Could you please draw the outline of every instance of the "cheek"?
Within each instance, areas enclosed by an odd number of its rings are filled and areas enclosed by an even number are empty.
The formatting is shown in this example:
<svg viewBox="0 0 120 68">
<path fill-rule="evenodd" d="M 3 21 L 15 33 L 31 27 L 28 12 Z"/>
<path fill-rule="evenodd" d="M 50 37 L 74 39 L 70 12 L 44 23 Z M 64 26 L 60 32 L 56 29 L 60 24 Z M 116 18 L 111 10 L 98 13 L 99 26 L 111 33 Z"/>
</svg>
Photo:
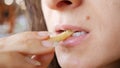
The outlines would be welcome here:
<svg viewBox="0 0 120 68">
<path fill-rule="evenodd" d="M 57 15 L 54 14 L 57 12 L 50 10 L 52 9 L 50 9 L 45 5 L 43 4 L 45 3 L 42 3 L 42 7 L 44 8 L 42 8 L 44 15 L 45 19 L 48 30 L 48 31 L 53 33 L 54 31 L 55 25 L 56 27 L 56 23 L 55 20 L 56 22 L 58 18 Z"/>
<path fill-rule="evenodd" d="M 120 0 L 109 0 L 111 1 L 107 0 L 100 0 L 92 1 L 93 0 L 90 1 L 92 6 L 96 9 L 96 13 L 97 11 L 99 15 L 100 16 L 104 19 L 102 20 L 106 19 L 108 20 L 105 20 L 110 22 L 114 20 L 114 21 L 118 21 L 119 20 L 120 21 L 119 17 L 120 19 Z M 114 23 L 114 22 L 113 21 L 113 23 Z"/>
<path fill-rule="evenodd" d="M 108 21 L 110 20 L 108 19 L 107 18 L 105 22 L 105 19 L 104 22 L 98 23 L 96 23 L 100 25 L 95 28 L 97 29 L 94 29 L 93 36 L 91 40 L 92 40 L 92 41 L 90 42 L 90 46 L 91 45 L 93 46 L 91 47 L 90 48 L 92 52 L 91 53 L 93 52 L 94 53 L 95 51 L 96 55 L 99 54 L 99 57 L 101 55 L 102 57 L 102 54 L 104 59 L 104 56 L 107 60 L 107 58 L 112 59 L 114 56 L 115 60 L 117 56 L 118 59 L 120 56 L 120 52 L 119 54 L 120 50 L 119 47 L 120 49 L 120 40 L 119 42 L 120 38 L 120 28 L 119 30 L 120 26 L 120 23 L 119 23 L 120 21 L 118 20 L 119 22 L 115 22 L 117 21 L 115 20 Z M 96 40 L 93 40 L 92 39 L 94 38 Z M 96 52 L 100 52 L 100 55 L 99 53 Z M 112 57 L 109 57 L 110 56 Z"/>
<path fill-rule="evenodd" d="M 96 29 L 94 29 L 95 31 L 94 32 L 96 33 L 97 37 L 100 37 L 102 41 L 103 39 L 104 41 L 102 42 L 106 41 L 105 42 L 110 44 L 108 45 L 112 44 L 115 45 L 119 45 L 119 43 L 118 43 L 120 39 L 120 0 L 110 0 L 112 1 L 106 0 L 99 0 L 93 1 L 91 0 L 91 4 L 93 5 L 96 10 L 96 11 L 99 15 L 100 16 L 94 19 L 96 19 L 101 18 L 97 21 L 98 22 L 93 24 L 96 26 Z M 99 22 L 100 21 L 102 22 Z"/>
<path fill-rule="evenodd" d="M 108 22 L 108 24 L 104 25 L 106 24 L 101 25 L 101 30 L 99 26 L 97 27 L 99 28 L 96 28 L 93 36 L 92 37 L 91 42 L 90 40 L 89 45 L 90 45 L 87 50 L 86 55 L 87 56 L 89 56 L 90 60 L 88 61 L 92 61 L 95 65 L 97 59 L 98 63 L 96 64 L 101 65 L 105 64 L 118 60 L 120 57 L 120 48 L 119 50 L 120 46 L 120 40 L 119 42 L 120 38 L 120 31 L 119 29 L 120 27 L 114 25 L 110 25 Z M 86 59 L 87 57 L 83 59 L 87 60 Z M 93 39 L 94 37 L 94 41 Z"/>
</svg>

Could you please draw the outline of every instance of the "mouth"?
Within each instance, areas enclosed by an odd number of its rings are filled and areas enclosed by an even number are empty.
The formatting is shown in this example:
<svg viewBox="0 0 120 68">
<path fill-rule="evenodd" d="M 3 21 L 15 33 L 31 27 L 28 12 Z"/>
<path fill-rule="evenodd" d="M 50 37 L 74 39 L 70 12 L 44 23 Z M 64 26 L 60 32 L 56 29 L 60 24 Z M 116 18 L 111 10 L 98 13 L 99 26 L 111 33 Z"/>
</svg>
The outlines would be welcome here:
<svg viewBox="0 0 120 68">
<path fill-rule="evenodd" d="M 61 27 L 57 27 L 56 30 L 57 35 L 58 34 L 63 32 L 67 30 L 70 30 L 74 32 L 71 36 L 60 42 L 61 45 L 66 46 L 72 47 L 73 46 L 79 45 L 87 38 L 90 33 L 90 31 L 86 29 L 79 27 L 68 25 L 62 25 Z"/>
</svg>

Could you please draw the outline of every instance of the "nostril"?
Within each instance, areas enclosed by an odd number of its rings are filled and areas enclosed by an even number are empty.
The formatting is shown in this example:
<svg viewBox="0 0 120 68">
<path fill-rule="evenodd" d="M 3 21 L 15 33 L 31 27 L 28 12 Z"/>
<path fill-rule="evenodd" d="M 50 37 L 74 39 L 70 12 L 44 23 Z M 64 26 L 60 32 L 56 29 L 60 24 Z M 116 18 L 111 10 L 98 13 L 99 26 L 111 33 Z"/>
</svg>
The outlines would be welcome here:
<svg viewBox="0 0 120 68">
<path fill-rule="evenodd" d="M 60 1 L 56 6 L 58 7 L 62 7 L 67 6 L 72 4 L 72 2 L 68 0 L 62 0 L 64 1 Z"/>
<path fill-rule="evenodd" d="M 69 10 L 70 8 L 70 10 L 73 9 L 74 9 L 82 5 L 83 4 L 83 0 L 44 0 L 42 1 L 46 1 L 46 3 L 47 7 L 53 10 L 63 11 L 64 10 Z"/>
</svg>

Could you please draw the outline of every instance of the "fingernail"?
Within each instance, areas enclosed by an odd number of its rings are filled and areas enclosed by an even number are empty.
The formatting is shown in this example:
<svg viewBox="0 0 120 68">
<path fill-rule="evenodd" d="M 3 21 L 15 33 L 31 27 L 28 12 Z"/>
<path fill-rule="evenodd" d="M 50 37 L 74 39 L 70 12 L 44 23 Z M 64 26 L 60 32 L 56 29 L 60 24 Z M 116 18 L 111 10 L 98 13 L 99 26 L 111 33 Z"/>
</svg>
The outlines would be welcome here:
<svg viewBox="0 0 120 68">
<path fill-rule="evenodd" d="M 32 64 L 36 66 L 40 66 L 41 64 L 42 63 L 38 61 L 30 58 L 31 57 L 25 57 L 25 60 L 30 64 Z"/>
<path fill-rule="evenodd" d="M 43 41 L 41 42 L 44 47 L 53 47 L 53 42 L 49 41 Z"/>
<path fill-rule="evenodd" d="M 48 36 L 50 34 L 47 32 L 38 32 L 38 35 L 42 37 L 44 36 Z"/>
</svg>

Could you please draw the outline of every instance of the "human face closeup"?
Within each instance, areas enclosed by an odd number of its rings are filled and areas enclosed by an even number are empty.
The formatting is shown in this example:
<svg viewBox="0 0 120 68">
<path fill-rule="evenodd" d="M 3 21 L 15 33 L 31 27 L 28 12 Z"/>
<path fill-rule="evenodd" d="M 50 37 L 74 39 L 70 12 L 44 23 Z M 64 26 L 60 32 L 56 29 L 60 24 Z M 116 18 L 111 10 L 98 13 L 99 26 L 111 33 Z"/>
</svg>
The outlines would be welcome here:
<svg viewBox="0 0 120 68">
<path fill-rule="evenodd" d="M 74 68 L 72 67 L 79 68 L 100 68 L 108 65 L 120 59 L 120 0 L 41 0 L 42 6 L 42 8 L 46 22 L 47 28 L 48 26 L 48 31 L 54 33 L 54 34 L 58 34 L 63 32 L 67 30 L 71 30 L 74 31 L 73 35 L 65 40 L 60 42 L 55 48 L 55 52 L 59 63 L 62 68 Z"/>
</svg>

